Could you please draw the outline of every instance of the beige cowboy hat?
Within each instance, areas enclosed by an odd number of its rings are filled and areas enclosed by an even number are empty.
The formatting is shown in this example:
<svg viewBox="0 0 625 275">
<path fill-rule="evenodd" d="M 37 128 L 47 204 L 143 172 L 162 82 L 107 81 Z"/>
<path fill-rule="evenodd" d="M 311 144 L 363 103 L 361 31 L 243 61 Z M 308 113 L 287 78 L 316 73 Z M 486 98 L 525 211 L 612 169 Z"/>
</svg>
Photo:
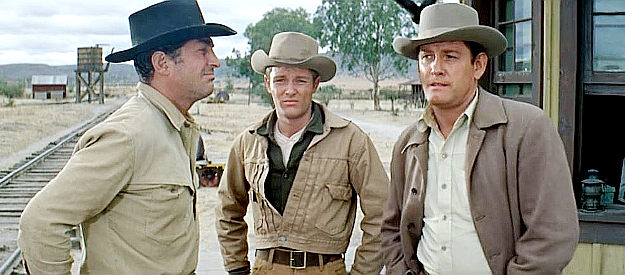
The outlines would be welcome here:
<svg viewBox="0 0 625 275">
<path fill-rule="evenodd" d="M 394 38 L 393 47 L 396 52 L 409 58 L 416 59 L 418 58 L 417 46 L 438 42 L 449 41 L 471 41 L 480 44 L 486 49 L 486 53 L 491 57 L 496 56 L 504 52 L 507 47 L 507 40 L 501 32 L 494 28 L 487 26 L 479 25 L 478 12 L 468 5 L 456 3 L 439 3 L 424 8 L 420 16 L 419 32 L 417 39 L 411 39 L 400 37 Z"/>
<path fill-rule="evenodd" d="M 336 64 L 331 58 L 324 56 L 318 54 L 318 42 L 310 36 L 301 33 L 293 32 L 284 32 L 274 35 L 268 55 L 264 50 L 258 50 L 254 52 L 251 58 L 251 65 L 254 71 L 260 74 L 264 74 L 267 67 L 278 66 L 293 66 L 311 69 L 317 72 L 321 78 L 321 82 L 329 81 L 333 78 L 336 72 Z"/>
</svg>

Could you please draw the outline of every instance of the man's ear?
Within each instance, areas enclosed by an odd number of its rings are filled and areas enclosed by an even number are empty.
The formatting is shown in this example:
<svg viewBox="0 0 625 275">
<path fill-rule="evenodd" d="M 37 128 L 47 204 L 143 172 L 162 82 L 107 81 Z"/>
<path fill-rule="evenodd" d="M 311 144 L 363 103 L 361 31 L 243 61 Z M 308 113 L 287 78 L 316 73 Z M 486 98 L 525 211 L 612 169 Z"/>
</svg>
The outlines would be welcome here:
<svg viewBox="0 0 625 275">
<path fill-rule="evenodd" d="M 168 75 L 170 67 L 169 66 L 168 57 L 164 52 L 160 51 L 157 51 L 152 54 L 151 58 L 151 62 L 154 69 L 154 73 L 157 74 L 157 73 L 161 75 Z"/>
<path fill-rule="evenodd" d="M 475 57 L 473 62 L 474 72 L 474 79 L 479 80 L 483 75 L 484 74 L 487 67 L 488 57 L 485 52 L 481 52 Z"/>
<path fill-rule="evenodd" d="M 319 76 L 318 76 L 314 79 L 313 84 L 313 92 L 314 94 L 317 90 L 319 86 L 321 77 Z"/>
<path fill-rule="evenodd" d="M 271 94 L 270 77 L 269 77 L 265 74 L 264 73 L 263 77 L 266 91 Z"/>
</svg>

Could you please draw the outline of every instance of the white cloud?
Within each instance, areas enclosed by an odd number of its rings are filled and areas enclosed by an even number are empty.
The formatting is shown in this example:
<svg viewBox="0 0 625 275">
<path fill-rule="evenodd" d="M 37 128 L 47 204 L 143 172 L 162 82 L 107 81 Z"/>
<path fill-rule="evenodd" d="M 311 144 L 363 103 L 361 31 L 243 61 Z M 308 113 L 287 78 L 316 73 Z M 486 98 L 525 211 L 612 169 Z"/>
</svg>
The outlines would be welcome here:
<svg viewBox="0 0 625 275">
<path fill-rule="evenodd" d="M 0 0 L 0 60 L 0 64 L 21 63 L 43 63 L 53 65 L 76 64 L 76 48 L 104 44 L 104 52 L 108 53 L 114 47 L 116 51 L 131 47 L 128 23 L 128 17 L 131 13 L 161 1 L 155 0 L 109 0 L 105 1 L 83 0 L 19 0 Z M 238 34 L 231 37 L 215 37 L 215 50 L 220 59 L 230 55 L 233 48 L 243 51 L 247 48 L 247 41 L 243 35 L 245 29 L 249 24 L 258 22 L 265 13 L 276 7 L 305 8 L 310 14 L 315 11 L 321 0 L 296 1 L 292 0 L 198 0 L 206 22 L 215 22 L 224 24 L 236 30 Z"/>
</svg>

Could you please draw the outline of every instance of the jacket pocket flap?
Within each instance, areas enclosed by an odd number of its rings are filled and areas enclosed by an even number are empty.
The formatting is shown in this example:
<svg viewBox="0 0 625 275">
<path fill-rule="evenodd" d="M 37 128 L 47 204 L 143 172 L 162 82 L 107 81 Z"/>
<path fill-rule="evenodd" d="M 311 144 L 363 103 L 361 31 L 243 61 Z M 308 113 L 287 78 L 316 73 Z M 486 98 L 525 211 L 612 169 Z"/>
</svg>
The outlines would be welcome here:
<svg viewBox="0 0 625 275">
<path fill-rule="evenodd" d="M 350 200 L 352 197 L 352 189 L 350 185 L 348 184 L 343 184 L 327 183 L 326 186 L 328 189 L 330 195 L 333 199 L 342 200 Z"/>
</svg>

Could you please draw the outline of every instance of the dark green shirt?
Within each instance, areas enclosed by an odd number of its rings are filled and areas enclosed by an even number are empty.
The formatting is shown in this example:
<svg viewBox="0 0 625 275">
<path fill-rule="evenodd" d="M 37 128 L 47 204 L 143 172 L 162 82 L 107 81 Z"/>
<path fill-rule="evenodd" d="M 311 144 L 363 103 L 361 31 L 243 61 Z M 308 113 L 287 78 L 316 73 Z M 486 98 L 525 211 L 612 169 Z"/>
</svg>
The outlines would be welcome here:
<svg viewBox="0 0 625 275">
<path fill-rule="evenodd" d="M 299 163 L 305 151 L 315 135 L 323 133 L 323 114 L 319 106 L 313 102 L 312 107 L 312 119 L 306 127 L 300 139 L 294 144 L 286 166 L 284 166 L 282 153 L 280 148 L 275 139 L 274 133 L 275 125 L 277 118 L 275 111 L 268 122 L 257 129 L 258 134 L 267 137 L 269 141 L 267 151 L 267 155 L 269 159 L 269 172 L 265 183 L 266 195 L 268 200 L 280 214 L 283 214 L 291 187 L 295 178 Z"/>
</svg>

